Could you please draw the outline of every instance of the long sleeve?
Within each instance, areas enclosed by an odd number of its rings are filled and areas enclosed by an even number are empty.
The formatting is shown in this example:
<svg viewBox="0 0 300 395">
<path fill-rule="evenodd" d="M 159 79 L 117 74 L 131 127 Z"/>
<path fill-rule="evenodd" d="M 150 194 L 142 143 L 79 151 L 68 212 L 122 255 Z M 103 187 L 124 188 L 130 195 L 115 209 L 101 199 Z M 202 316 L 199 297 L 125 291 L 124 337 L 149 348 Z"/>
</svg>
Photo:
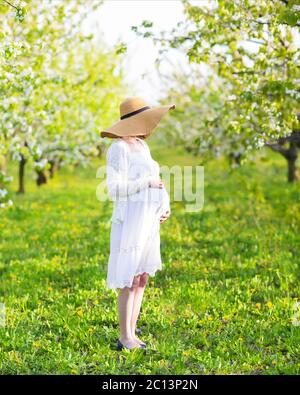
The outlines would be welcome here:
<svg viewBox="0 0 300 395">
<path fill-rule="evenodd" d="M 108 193 L 111 199 L 115 200 L 118 198 L 124 198 L 138 192 L 143 189 L 147 188 L 149 184 L 151 178 L 151 174 L 147 174 L 135 180 L 128 180 L 127 169 L 128 166 L 127 161 L 127 153 L 126 148 L 121 141 L 117 142 L 113 142 L 107 151 L 106 160 L 107 160 L 106 177 L 106 182 Z"/>
</svg>

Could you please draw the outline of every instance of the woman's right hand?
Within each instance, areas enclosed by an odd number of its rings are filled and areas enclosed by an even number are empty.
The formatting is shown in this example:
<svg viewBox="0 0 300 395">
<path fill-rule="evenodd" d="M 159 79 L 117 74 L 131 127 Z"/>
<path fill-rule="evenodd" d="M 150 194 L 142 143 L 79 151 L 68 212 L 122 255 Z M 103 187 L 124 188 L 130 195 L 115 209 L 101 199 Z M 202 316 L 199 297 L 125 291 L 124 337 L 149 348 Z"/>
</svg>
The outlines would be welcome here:
<svg viewBox="0 0 300 395">
<path fill-rule="evenodd" d="M 162 189 L 164 186 L 164 185 L 161 179 L 159 178 L 154 177 L 150 177 L 149 182 L 149 187 L 154 188 L 158 188 Z"/>
</svg>

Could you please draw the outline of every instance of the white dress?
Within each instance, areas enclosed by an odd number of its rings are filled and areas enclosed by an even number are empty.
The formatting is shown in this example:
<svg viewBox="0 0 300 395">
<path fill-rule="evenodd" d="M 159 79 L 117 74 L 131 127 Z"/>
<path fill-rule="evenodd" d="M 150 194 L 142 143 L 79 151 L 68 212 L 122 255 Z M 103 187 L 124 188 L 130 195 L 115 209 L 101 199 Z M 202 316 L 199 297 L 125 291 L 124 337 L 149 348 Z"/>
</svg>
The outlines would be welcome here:
<svg viewBox="0 0 300 395">
<path fill-rule="evenodd" d="M 160 251 L 160 216 L 169 209 L 170 212 L 169 196 L 165 188 L 160 189 L 148 187 L 148 181 L 143 183 L 143 179 L 149 179 L 149 176 L 159 177 L 159 166 L 157 162 L 153 160 L 147 143 L 140 139 L 137 140 L 141 142 L 141 150 L 137 152 L 127 148 L 127 180 L 130 185 L 129 192 L 126 196 L 126 200 L 124 208 L 124 215 L 121 221 L 112 221 L 110 233 L 110 252 L 108 264 L 107 281 L 107 287 L 113 289 L 127 287 L 131 287 L 135 276 L 146 272 L 151 276 L 155 275 L 156 271 L 162 269 L 162 263 Z M 116 165 L 110 162 L 111 155 L 107 154 L 108 165 Z M 134 187 L 138 184 L 137 191 Z M 112 145 L 117 143 L 113 141 Z M 124 182 L 122 179 L 122 188 Z M 123 144 L 128 144 L 123 141 Z"/>
</svg>

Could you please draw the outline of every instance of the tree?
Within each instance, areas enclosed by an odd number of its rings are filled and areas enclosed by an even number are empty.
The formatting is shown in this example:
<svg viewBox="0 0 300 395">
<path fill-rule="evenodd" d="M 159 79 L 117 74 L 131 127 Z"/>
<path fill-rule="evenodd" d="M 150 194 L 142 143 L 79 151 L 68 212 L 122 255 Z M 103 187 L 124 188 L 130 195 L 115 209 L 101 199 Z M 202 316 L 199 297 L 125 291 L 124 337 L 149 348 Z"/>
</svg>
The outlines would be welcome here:
<svg viewBox="0 0 300 395">
<path fill-rule="evenodd" d="M 58 3 L 53 1 L 41 2 L 34 0 L 23 3 L 0 0 L 0 14 L 3 21 L 0 34 L 1 59 L 0 63 L 0 155 L 2 186 L 9 181 L 5 163 L 8 159 L 17 160 L 19 164 L 19 192 L 24 193 L 24 181 L 25 167 L 31 164 L 37 173 L 37 183 L 41 184 L 47 181 L 47 170 L 54 174 L 54 169 L 67 163 L 76 164 L 85 162 L 90 155 L 96 155 L 99 151 L 99 129 L 107 120 L 116 114 L 116 104 L 124 90 L 121 73 L 117 70 L 118 60 L 115 54 L 93 44 L 92 37 L 83 37 L 81 30 L 81 22 L 101 3 L 78 0 L 70 0 Z M 7 191 L 2 193 L 7 201 Z"/>
<path fill-rule="evenodd" d="M 205 70 L 211 91 L 219 89 L 227 93 L 220 109 L 212 115 L 210 111 L 200 123 L 201 128 L 204 123 L 207 130 L 199 130 L 198 137 L 192 136 L 193 144 L 199 145 L 208 142 L 207 147 L 218 146 L 218 150 L 231 153 L 233 148 L 245 152 L 266 144 L 276 149 L 288 136 L 288 143 L 293 135 L 293 145 L 296 137 L 295 131 L 299 129 L 297 115 L 299 108 L 299 45 L 296 41 L 299 37 L 300 9 L 295 0 L 238 0 L 234 1 L 220 0 L 207 4 L 193 5 L 187 1 L 183 1 L 184 5 L 186 20 L 178 24 L 177 28 L 169 32 L 164 32 L 158 37 L 151 32 L 152 22 L 145 22 L 139 27 L 132 27 L 138 34 L 153 39 L 162 46 L 162 53 L 170 48 L 183 48 L 191 64 L 195 64 Z M 293 161 L 299 143 L 293 146 L 293 155 L 285 156 L 288 160 Z M 294 167 L 290 164 L 290 181 L 295 179 Z M 201 138 L 203 132 L 205 139 Z M 222 145 L 225 140 L 226 146 Z"/>
</svg>

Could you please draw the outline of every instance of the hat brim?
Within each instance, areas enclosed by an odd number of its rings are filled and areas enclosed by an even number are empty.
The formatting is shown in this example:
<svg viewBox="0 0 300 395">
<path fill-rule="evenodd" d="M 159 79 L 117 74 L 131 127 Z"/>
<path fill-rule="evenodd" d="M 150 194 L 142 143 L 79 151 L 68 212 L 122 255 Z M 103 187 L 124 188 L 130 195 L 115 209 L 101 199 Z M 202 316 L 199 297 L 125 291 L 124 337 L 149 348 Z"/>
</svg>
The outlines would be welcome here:
<svg viewBox="0 0 300 395">
<path fill-rule="evenodd" d="M 145 136 L 150 134 L 156 127 L 167 112 L 172 109 L 175 109 L 175 104 L 157 107 L 153 107 L 138 114 L 128 118 L 121 120 L 115 124 L 111 127 L 100 133 L 101 137 L 108 137 L 113 138 L 129 136 Z"/>
</svg>

